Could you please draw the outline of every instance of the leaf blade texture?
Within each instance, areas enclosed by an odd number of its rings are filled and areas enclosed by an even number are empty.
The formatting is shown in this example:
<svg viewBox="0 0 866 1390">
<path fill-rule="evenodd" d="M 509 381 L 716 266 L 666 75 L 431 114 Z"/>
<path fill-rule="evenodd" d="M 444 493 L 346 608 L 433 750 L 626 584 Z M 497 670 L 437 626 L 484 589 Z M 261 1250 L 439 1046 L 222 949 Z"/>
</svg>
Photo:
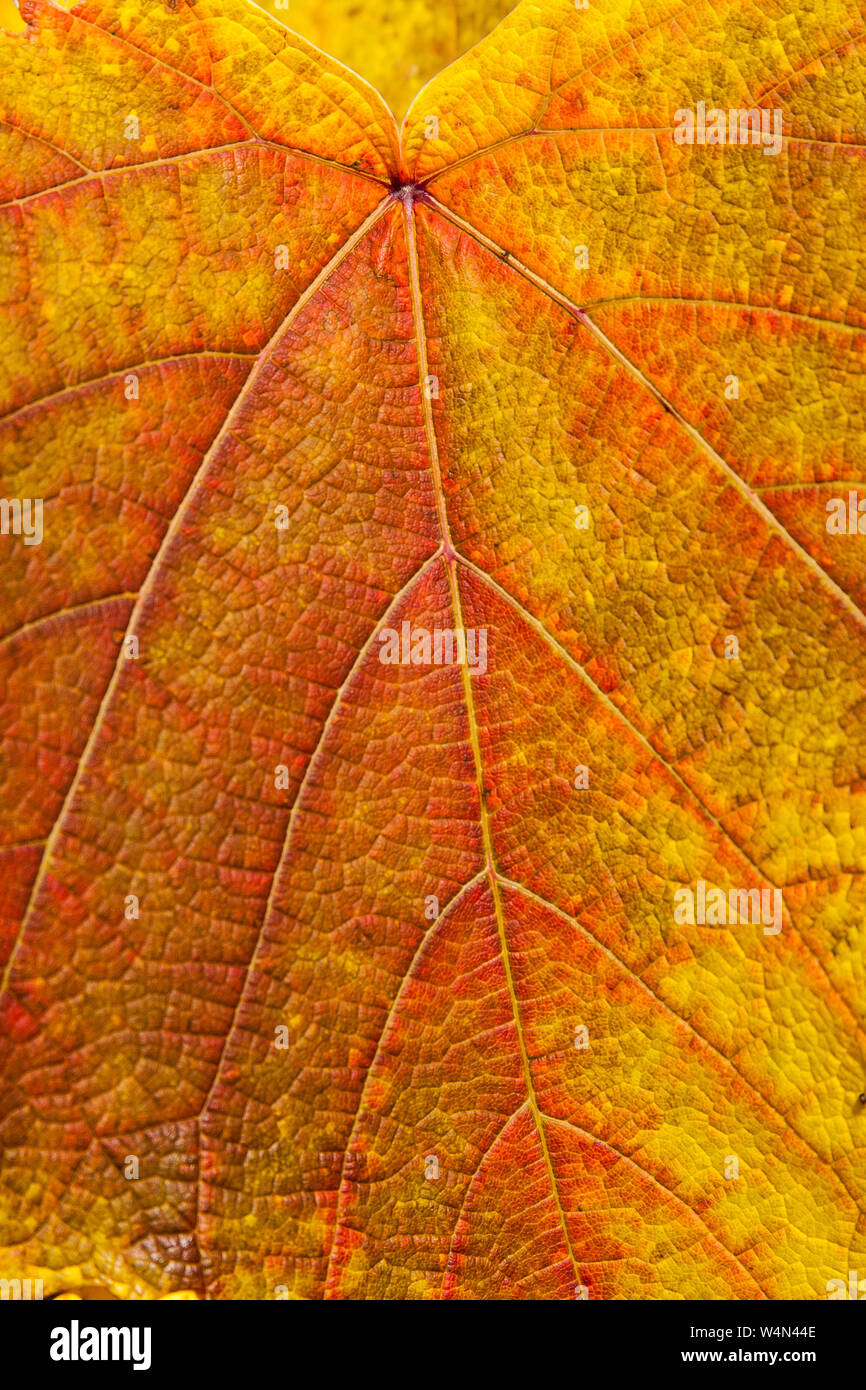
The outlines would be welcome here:
<svg viewBox="0 0 866 1390">
<path fill-rule="evenodd" d="M 102 1286 L 118 1297 L 543 1298 L 814 1298 L 863 1260 L 864 539 L 827 533 L 825 500 L 862 486 L 863 253 L 855 224 L 863 176 L 861 14 L 842 2 L 797 17 L 743 6 L 522 4 L 418 94 L 402 130 L 370 84 L 259 9 L 231 0 L 59 8 L 33 0 L 25 33 L 2 35 L 3 348 L 0 441 L 5 497 L 44 497 L 42 543 L 2 537 L 4 729 L 0 1239 L 5 1271 L 43 1276 L 50 1291 Z M 783 110 L 781 151 L 676 143 L 676 111 L 697 105 Z M 700 884 L 781 895 L 780 927 L 676 922 L 676 892 Z M 381 661 L 383 629 L 486 633 L 485 666 Z"/>
</svg>

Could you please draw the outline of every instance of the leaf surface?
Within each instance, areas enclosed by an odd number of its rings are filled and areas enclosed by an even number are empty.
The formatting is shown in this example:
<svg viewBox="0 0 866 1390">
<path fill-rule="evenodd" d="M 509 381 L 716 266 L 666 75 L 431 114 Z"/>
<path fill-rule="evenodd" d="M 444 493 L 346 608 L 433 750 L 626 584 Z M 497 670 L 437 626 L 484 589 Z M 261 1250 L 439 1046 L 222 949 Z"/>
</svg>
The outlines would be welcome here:
<svg viewBox="0 0 866 1390">
<path fill-rule="evenodd" d="M 4 343 L 0 365 L 3 496 L 44 498 L 43 543 L 1 538 L 3 727 L 0 1237 L 4 1272 L 42 1275 L 48 1292 L 98 1284 L 119 1297 L 554 1298 L 811 1298 L 863 1258 L 863 874 L 866 867 L 863 536 L 830 536 L 824 502 L 863 485 L 862 13 L 839 0 L 796 16 L 769 6 L 526 2 L 418 95 L 399 138 L 389 109 L 364 80 L 241 0 L 81 5 L 71 13 L 30 0 L 25 33 L 0 37 Z M 783 108 L 782 150 L 675 143 L 675 111 L 697 104 Z M 676 892 L 698 884 L 782 892 L 781 930 L 675 921 Z M 383 630 L 486 631 L 486 668 L 381 662 Z"/>
</svg>

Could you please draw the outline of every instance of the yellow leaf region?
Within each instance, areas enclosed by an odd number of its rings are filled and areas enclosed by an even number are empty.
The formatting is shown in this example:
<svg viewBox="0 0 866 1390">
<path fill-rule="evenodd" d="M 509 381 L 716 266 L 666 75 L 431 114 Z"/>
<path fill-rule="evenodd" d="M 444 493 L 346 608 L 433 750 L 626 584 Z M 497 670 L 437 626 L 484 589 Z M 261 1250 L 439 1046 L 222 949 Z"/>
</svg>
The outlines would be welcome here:
<svg viewBox="0 0 866 1390">
<path fill-rule="evenodd" d="M 374 87 L 263 11 L 236 0 L 86 0 L 72 11 L 26 0 L 23 31 L 0 34 L 0 227 L 4 331 L 0 353 L 0 685 L 4 739 L 0 808 L 0 1272 L 67 1296 L 376 1299 L 816 1299 L 865 1263 L 863 926 L 866 847 L 864 357 L 864 25 L 856 4 L 830 0 L 815 9 L 667 0 L 526 0 L 418 95 L 401 130 Z"/>
</svg>

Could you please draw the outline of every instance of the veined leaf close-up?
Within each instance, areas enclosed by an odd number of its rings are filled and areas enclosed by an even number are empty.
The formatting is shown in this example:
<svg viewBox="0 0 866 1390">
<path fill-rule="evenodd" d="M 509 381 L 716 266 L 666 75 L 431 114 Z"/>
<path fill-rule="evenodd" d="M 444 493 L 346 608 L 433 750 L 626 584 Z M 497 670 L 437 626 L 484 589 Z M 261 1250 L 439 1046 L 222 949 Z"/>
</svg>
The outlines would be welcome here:
<svg viewBox="0 0 866 1390">
<path fill-rule="evenodd" d="M 369 4 L 256 6 L 243 0 L 25 0 L 0 34 L 0 613 L 0 967 L 0 1277 L 41 1280 L 47 1296 L 128 1299 L 817 1300 L 866 1264 L 866 978 L 866 642 L 864 13 L 853 0 L 753 5 L 745 0 L 552 0 L 396 8 L 378 23 Z"/>
</svg>

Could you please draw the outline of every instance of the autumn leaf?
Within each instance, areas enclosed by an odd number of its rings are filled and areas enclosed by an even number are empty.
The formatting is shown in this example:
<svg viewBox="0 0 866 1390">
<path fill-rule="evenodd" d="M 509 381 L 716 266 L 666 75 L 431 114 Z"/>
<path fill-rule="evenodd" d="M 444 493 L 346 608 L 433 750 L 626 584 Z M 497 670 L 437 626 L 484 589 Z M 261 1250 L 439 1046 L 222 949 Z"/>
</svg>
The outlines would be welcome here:
<svg viewBox="0 0 866 1390">
<path fill-rule="evenodd" d="M 863 14 L 840 0 L 814 10 L 649 0 L 527 0 L 419 93 L 401 130 L 369 82 L 243 0 L 87 0 L 71 12 L 26 0 L 24 32 L 0 34 L 0 148 L 5 326 L 0 365 L 2 661 L 0 1274 L 43 1279 L 46 1295 L 135 1298 L 818 1299 L 864 1263 L 864 872 L 866 868 L 863 401 Z"/>
</svg>

